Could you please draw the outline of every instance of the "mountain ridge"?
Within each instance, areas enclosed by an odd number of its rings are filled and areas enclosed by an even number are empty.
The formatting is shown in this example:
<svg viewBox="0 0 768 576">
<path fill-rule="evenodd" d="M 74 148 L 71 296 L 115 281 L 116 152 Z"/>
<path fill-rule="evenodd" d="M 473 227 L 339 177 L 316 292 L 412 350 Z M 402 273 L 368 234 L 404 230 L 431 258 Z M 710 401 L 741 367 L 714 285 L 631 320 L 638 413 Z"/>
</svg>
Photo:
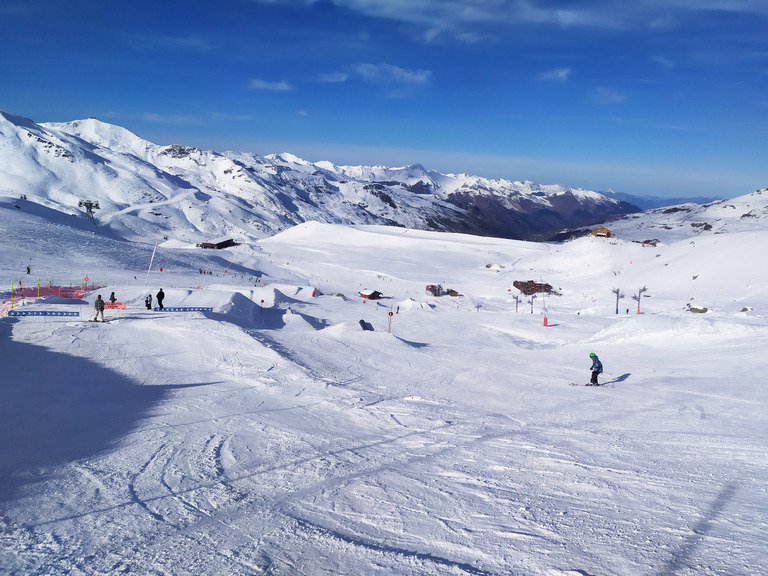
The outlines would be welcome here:
<svg viewBox="0 0 768 576">
<path fill-rule="evenodd" d="M 204 151 L 184 144 L 157 145 L 121 127 L 92 118 L 67 122 L 38 123 L 0 110 L 0 189 L 39 198 L 39 202 L 72 214 L 81 213 L 77 206 L 84 197 L 99 202 L 98 223 L 128 237 L 150 235 L 159 221 L 163 235 L 187 242 L 225 235 L 260 238 L 310 220 L 347 224 L 384 224 L 411 228 L 530 240 L 544 240 L 554 231 L 602 222 L 616 216 L 640 211 L 636 206 L 598 192 L 558 185 L 545 185 L 462 174 L 442 174 L 416 163 L 400 167 L 374 166 L 339 166 L 327 161 L 309 162 L 287 152 L 262 156 L 253 153 Z"/>
</svg>

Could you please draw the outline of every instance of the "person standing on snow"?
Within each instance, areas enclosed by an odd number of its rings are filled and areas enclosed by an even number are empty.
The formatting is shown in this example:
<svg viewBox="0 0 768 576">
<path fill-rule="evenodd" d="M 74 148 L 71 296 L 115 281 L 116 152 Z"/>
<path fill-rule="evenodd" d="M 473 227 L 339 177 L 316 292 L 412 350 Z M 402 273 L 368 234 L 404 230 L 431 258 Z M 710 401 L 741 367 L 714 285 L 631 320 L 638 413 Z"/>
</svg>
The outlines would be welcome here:
<svg viewBox="0 0 768 576">
<path fill-rule="evenodd" d="M 148 310 L 152 310 L 152 297 L 150 293 L 145 299 L 145 305 Z"/>
<path fill-rule="evenodd" d="M 163 305 L 164 293 L 162 287 L 157 294 L 156 297 L 159 309 L 163 310 Z"/>
<path fill-rule="evenodd" d="M 590 385 L 594 386 L 598 386 L 598 375 L 603 372 L 603 367 L 598 357 L 595 353 L 590 353 L 589 355 L 592 360 L 591 372 L 592 370 Z"/>
<path fill-rule="evenodd" d="M 93 321 L 95 322 L 98 321 L 99 313 L 101 316 L 101 321 L 104 322 L 104 302 L 100 294 L 99 294 L 94 304 L 94 306 L 96 313 Z"/>
<path fill-rule="evenodd" d="M 115 294 L 115 292 L 112 292 L 110 296 L 109 301 L 114 304 L 117 300 Z"/>
</svg>

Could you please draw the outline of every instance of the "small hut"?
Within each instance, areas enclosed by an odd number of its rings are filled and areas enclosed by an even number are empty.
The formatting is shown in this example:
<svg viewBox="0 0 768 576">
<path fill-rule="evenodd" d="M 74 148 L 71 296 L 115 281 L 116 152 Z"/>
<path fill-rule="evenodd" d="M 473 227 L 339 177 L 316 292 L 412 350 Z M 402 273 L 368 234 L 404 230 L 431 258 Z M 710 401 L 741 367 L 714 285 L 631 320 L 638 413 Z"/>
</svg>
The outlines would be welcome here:
<svg viewBox="0 0 768 576">
<path fill-rule="evenodd" d="M 228 247 L 237 246 L 237 243 L 233 240 L 235 239 L 228 238 L 224 239 L 221 239 L 199 243 L 198 246 L 202 248 L 211 249 L 223 249 Z"/>
<path fill-rule="evenodd" d="M 611 237 L 611 232 L 608 228 L 601 226 L 592 229 L 591 234 L 596 237 L 602 237 L 607 238 Z"/>
<path fill-rule="evenodd" d="M 359 297 L 360 295 L 363 299 L 372 300 L 378 300 L 382 298 L 382 293 L 378 291 L 374 290 L 370 290 L 366 289 L 359 292 Z"/>
</svg>

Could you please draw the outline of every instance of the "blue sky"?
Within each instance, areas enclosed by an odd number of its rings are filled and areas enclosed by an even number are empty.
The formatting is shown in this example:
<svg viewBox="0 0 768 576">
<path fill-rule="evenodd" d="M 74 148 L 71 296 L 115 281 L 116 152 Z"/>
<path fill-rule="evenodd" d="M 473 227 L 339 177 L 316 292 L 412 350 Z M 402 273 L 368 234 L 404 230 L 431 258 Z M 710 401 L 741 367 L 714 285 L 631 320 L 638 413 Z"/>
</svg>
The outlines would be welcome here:
<svg viewBox="0 0 768 576">
<path fill-rule="evenodd" d="M 0 5 L 0 108 L 43 122 L 75 120 L 92 116 L 124 127 L 157 144 L 181 143 L 206 149 L 249 151 L 261 154 L 290 152 L 311 161 L 328 160 L 337 164 L 420 164 L 440 171 L 660 196 L 738 196 L 768 185 L 768 0 L 323 0 L 111 1 L 11 0 Z"/>
</svg>

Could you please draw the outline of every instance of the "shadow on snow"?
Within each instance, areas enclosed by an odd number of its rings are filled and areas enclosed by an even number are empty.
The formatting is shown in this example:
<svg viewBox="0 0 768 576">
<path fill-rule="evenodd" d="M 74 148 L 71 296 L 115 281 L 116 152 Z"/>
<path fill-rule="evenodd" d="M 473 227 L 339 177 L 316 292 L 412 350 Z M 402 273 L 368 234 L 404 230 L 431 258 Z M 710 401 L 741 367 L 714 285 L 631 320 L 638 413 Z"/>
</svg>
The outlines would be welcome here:
<svg viewBox="0 0 768 576">
<path fill-rule="evenodd" d="M 11 335 L 14 319 L 0 320 L 0 355 L 3 359 L 4 378 L 0 383 L 0 436 L 3 440 L 0 461 L 0 502 L 10 501 L 23 486 L 45 481 L 52 468 L 77 460 L 92 457 L 111 449 L 136 426 L 139 420 L 143 417 L 172 390 L 206 384 L 142 386 L 115 372 L 84 359 L 50 351 L 46 347 L 12 341 Z"/>
</svg>

